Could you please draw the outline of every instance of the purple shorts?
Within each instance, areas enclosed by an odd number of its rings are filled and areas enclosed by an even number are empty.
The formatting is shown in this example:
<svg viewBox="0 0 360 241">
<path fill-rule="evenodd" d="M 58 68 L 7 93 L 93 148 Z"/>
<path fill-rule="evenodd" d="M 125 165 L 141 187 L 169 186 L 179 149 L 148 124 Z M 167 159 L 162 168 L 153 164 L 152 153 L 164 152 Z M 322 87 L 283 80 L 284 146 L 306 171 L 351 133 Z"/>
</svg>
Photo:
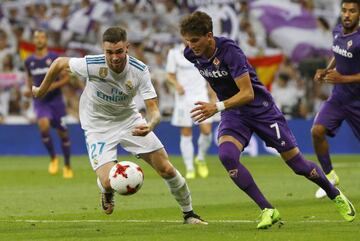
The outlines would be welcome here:
<svg viewBox="0 0 360 241">
<path fill-rule="evenodd" d="M 253 133 L 255 133 L 263 140 L 264 140 L 267 146 L 275 148 L 280 153 L 282 153 L 290 150 L 297 146 L 296 140 L 285 119 L 281 111 L 274 104 L 261 114 L 253 115 L 248 115 L 239 113 L 233 108 L 222 113 L 221 119 L 219 127 L 218 137 L 225 135 L 230 135 L 239 141 L 245 148 L 248 144 Z"/>
<path fill-rule="evenodd" d="M 316 116 L 314 120 L 314 125 L 324 125 L 327 131 L 327 135 L 334 137 L 341 125 L 344 120 L 348 123 L 358 140 L 360 141 L 360 100 L 353 100 L 352 102 L 344 104 L 334 98 L 331 98 L 323 103 L 319 112 Z"/>
<path fill-rule="evenodd" d="M 48 102 L 37 100 L 34 101 L 34 107 L 37 118 L 37 119 L 46 118 L 50 120 L 50 123 L 53 128 L 64 130 L 66 129 L 66 125 L 62 122 L 62 117 L 66 116 L 66 110 L 65 105 L 62 99 L 58 99 Z"/>
</svg>

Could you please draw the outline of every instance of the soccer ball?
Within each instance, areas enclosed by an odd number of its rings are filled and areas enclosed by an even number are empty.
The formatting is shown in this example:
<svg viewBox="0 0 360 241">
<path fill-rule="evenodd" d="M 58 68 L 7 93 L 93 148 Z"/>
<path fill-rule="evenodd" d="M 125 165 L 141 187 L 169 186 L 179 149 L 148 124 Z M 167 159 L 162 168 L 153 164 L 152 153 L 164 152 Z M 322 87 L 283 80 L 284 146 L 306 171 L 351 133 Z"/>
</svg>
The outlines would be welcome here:
<svg viewBox="0 0 360 241">
<path fill-rule="evenodd" d="M 114 165 L 111 169 L 109 174 L 109 178 L 110 184 L 113 190 L 122 195 L 131 195 L 137 192 L 141 188 L 144 179 L 144 175 L 142 169 L 136 164 L 132 162 L 128 161 L 121 161 Z"/>
</svg>

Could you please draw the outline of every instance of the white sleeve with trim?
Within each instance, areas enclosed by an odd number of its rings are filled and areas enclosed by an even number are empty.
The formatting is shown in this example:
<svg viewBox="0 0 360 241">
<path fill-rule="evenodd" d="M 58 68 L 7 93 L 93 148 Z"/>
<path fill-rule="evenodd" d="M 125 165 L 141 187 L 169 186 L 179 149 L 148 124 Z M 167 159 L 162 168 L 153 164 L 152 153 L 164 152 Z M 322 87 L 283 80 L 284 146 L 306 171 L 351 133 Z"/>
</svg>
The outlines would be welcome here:
<svg viewBox="0 0 360 241">
<path fill-rule="evenodd" d="M 148 69 L 147 68 L 143 71 L 145 71 L 141 77 L 138 91 L 144 100 L 149 99 L 156 98 L 157 96 L 156 92 L 153 85 L 151 81 L 151 77 Z"/>
<path fill-rule="evenodd" d="M 86 60 L 85 58 L 70 58 L 69 63 L 69 65 L 71 72 L 77 75 L 87 78 L 88 76 L 88 74 Z"/>
</svg>

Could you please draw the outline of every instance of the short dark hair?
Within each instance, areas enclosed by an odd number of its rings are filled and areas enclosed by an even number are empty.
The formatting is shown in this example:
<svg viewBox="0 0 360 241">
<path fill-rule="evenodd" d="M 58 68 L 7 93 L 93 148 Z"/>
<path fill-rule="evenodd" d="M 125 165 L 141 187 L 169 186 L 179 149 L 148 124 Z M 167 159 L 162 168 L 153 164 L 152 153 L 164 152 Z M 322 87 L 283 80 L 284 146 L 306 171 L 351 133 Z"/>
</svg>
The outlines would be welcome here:
<svg viewBox="0 0 360 241">
<path fill-rule="evenodd" d="M 114 26 L 115 27 L 110 27 L 103 33 L 103 37 L 102 41 L 105 42 L 116 43 L 122 41 L 127 41 L 127 34 L 126 30 L 120 27 Z"/>
<path fill-rule="evenodd" d="M 186 16 L 181 20 L 180 25 L 180 31 L 181 35 L 190 34 L 200 36 L 206 35 L 208 33 L 213 31 L 213 25 L 212 20 L 210 16 L 204 12 L 198 11 L 196 11 L 191 14 Z"/>
<path fill-rule="evenodd" d="M 43 28 L 36 28 L 35 30 L 34 28 L 32 35 L 33 33 L 33 37 L 36 32 L 43 33 L 47 36 L 45 37 L 48 37 L 48 32 Z"/>
<path fill-rule="evenodd" d="M 360 0 L 343 0 L 341 1 L 341 5 L 344 3 L 354 3 L 358 5 L 358 9 L 360 10 Z"/>
</svg>

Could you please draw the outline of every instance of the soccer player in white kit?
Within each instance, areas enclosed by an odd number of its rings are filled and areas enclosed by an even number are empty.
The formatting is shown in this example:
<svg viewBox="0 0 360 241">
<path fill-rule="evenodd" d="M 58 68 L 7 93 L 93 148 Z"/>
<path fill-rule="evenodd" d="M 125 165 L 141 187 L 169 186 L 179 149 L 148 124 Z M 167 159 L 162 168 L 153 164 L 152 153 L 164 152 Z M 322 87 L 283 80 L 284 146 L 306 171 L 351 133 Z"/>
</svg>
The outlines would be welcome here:
<svg viewBox="0 0 360 241">
<path fill-rule="evenodd" d="M 60 57 L 53 62 L 40 87 L 33 87 L 33 95 L 38 98 L 45 95 L 51 83 L 63 69 L 67 69 L 73 73 L 87 78 L 85 89 L 81 96 L 79 109 L 81 126 L 84 130 L 90 162 L 98 177 L 97 182 L 102 194 L 102 208 L 106 214 L 112 214 L 114 207 L 114 193 L 109 182 L 109 171 L 117 162 L 117 145 L 120 144 L 124 149 L 149 163 L 167 183 L 172 194 L 182 209 L 184 216 L 184 223 L 191 224 L 208 224 L 193 212 L 190 192 L 186 181 L 170 162 L 167 154 L 161 142 L 152 131 L 160 121 L 160 114 L 157 102 L 157 96 L 151 81 L 148 67 L 142 62 L 127 54 L 129 45 L 126 31 L 119 27 L 110 27 L 104 32 L 102 41 L 104 54 L 98 55 L 89 55 L 82 58 L 74 58 Z M 133 99 L 138 90 L 145 102 L 147 115 L 147 121 L 142 117 L 136 108 Z"/>
<path fill-rule="evenodd" d="M 173 114 L 171 122 L 174 126 L 180 127 L 180 149 L 186 169 L 186 179 L 193 179 L 197 176 L 194 167 L 194 147 L 192 139 L 192 127 L 194 123 L 189 112 L 195 107 L 194 103 L 200 101 L 209 102 L 209 93 L 206 81 L 200 74 L 193 64 L 186 59 L 183 54 L 185 47 L 183 43 L 177 45 L 168 51 L 166 67 L 167 75 L 167 81 L 175 87 L 175 102 Z M 207 177 L 209 172 L 206 164 L 205 157 L 207 151 L 211 143 L 212 137 L 211 128 L 212 118 L 210 118 L 199 124 L 200 134 L 197 141 L 198 147 L 198 153 L 195 162 L 198 175 L 203 178 Z M 209 92 L 212 93 L 212 98 L 216 98 L 213 92 Z"/>
</svg>

